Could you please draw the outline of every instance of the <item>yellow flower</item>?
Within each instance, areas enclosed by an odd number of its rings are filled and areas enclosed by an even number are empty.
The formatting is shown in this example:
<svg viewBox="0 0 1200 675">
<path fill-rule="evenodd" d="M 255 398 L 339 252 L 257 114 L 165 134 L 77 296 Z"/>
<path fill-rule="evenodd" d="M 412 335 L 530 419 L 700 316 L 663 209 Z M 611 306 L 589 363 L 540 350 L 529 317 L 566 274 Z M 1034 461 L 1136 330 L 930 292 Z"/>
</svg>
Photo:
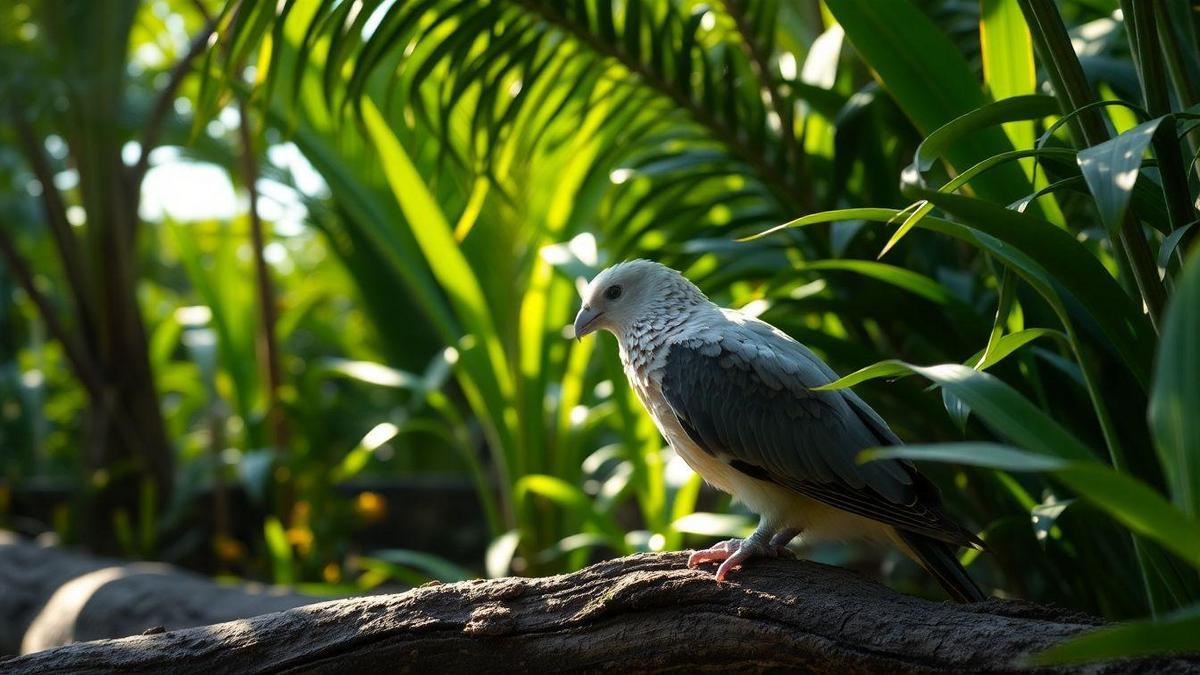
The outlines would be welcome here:
<svg viewBox="0 0 1200 675">
<path fill-rule="evenodd" d="M 244 546 L 238 540 L 222 535 L 218 535 L 214 540 L 213 544 L 216 555 L 222 560 L 228 562 L 234 562 L 244 557 L 246 552 Z"/>
<path fill-rule="evenodd" d="M 314 536 L 312 531 L 306 527 L 291 527 L 286 533 L 288 541 L 294 546 L 301 555 L 307 555 L 311 549 L 314 540 Z"/>
<path fill-rule="evenodd" d="M 334 584 L 341 581 L 342 575 L 340 566 L 336 562 L 331 562 L 324 566 L 322 573 L 323 578 L 326 583 Z"/>
<path fill-rule="evenodd" d="M 387 509 L 386 499 L 378 493 L 368 491 L 364 491 L 358 495 L 355 501 L 355 511 L 366 521 L 370 523 L 380 520 L 386 515 Z"/>
</svg>

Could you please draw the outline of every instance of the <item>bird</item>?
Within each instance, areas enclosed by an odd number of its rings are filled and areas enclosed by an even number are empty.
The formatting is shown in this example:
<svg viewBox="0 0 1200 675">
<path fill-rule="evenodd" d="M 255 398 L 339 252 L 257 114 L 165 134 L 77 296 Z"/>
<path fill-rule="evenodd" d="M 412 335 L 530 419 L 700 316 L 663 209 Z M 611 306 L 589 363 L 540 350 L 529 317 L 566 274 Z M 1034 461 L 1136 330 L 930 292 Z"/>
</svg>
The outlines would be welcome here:
<svg viewBox="0 0 1200 675">
<path fill-rule="evenodd" d="M 720 583 L 751 559 L 790 556 L 787 544 L 799 535 L 804 542 L 857 539 L 894 545 L 932 575 L 953 599 L 966 603 L 987 599 L 956 558 L 959 547 L 983 549 L 983 542 L 944 510 L 938 488 L 905 459 L 887 459 L 859 464 L 857 456 L 863 449 L 903 444 L 881 416 L 849 389 L 817 390 L 838 378 L 835 372 L 808 348 L 771 324 L 736 310 L 719 307 L 680 272 L 653 261 L 638 259 L 618 263 L 597 274 L 581 292 L 583 302 L 572 326 L 577 340 L 602 329 L 615 335 L 626 378 L 669 446 L 708 483 L 734 497 L 760 518 L 749 537 L 724 541 L 689 555 L 688 568 L 719 561 L 715 576 Z"/>
</svg>

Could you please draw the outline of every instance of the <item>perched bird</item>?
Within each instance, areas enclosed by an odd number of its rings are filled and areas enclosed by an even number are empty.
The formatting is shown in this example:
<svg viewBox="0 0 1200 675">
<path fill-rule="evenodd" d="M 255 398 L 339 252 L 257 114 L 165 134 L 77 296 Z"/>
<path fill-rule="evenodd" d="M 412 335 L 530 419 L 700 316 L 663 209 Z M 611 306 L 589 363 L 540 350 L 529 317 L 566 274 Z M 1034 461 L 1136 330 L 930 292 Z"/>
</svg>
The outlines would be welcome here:
<svg viewBox="0 0 1200 675">
<path fill-rule="evenodd" d="M 788 542 L 801 533 L 805 541 L 858 538 L 894 544 L 932 574 L 951 596 L 962 603 L 986 599 L 954 556 L 959 546 L 982 548 L 982 542 L 943 511 L 938 489 L 909 462 L 895 459 L 858 464 L 855 456 L 863 449 L 902 443 L 878 414 L 851 390 L 813 391 L 838 376 L 806 347 L 768 323 L 711 303 L 699 289 L 676 270 L 642 259 L 613 265 L 596 276 L 587 287 L 574 326 L 577 339 L 601 329 L 615 334 L 627 378 L 670 446 L 706 481 L 745 504 L 761 518 L 749 538 L 728 540 L 690 555 L 689 566 L 720 560 L 718 582 L 752 558 L 784 555 Z"/>
</svg>

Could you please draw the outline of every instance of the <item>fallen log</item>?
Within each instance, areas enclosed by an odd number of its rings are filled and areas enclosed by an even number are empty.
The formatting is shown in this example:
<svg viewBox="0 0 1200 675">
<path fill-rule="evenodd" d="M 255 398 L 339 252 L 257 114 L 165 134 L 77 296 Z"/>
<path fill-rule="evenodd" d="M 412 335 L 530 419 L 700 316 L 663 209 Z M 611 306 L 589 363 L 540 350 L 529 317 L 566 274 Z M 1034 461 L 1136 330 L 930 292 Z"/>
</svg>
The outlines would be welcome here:
<svg viewBox="0 0 1200 675">
<path fill-rule="evenodd" d="M 337 600 L 212 626 L 70 645 L 1 662 L 0 671 L 32 673 L 85 670 L 189 673 L 212 672 L 394 672 L 542 671 L 619 669 L 625 671 L 762 670 L 779 669 L 821 673 L 1014 671 L 1017 659 L 1096 626 L 1095 619 L 1026 603 L 998 600 L 967 606 L 908 597 L 845 570 L 800 560 L 757 560 L 727 583 L 715 583 L 711 568 L 688 570 L 682 552 L 638 555 L 599 563 L 577 573 L 545 578 L 508 578 L 426 586 L 399 594 Z M 1198 658 L 1166 658 L 1090 667 L 1089 672 L 1200 672 Z"/>
<path fill-rule="evenodd" d="M 80 641 L 135 635 L 157 627 L 171 630 L 212 624 L 284 610 L 326 599 L 285 592 L 260 585 L 219 586 L 207 578 L 166 565 L 154 563 L 126 563 L 72 552 L 64 548 L 38 543 L 0 530 L 0 655 L 28 653 Z"/>
</svg>

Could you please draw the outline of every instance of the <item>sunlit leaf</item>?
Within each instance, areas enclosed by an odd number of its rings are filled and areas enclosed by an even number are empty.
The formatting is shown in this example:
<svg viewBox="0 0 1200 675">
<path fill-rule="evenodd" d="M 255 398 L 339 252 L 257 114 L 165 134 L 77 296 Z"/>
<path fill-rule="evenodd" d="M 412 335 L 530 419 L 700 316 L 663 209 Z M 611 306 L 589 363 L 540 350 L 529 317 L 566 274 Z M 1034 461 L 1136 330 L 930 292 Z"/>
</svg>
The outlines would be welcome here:
<svg viewBox="0 0 1200 675">
<path fill-rule="evenodd" d="M 379 549 L 368 551 L 364 557 L 378 560 L 419 570 L 433 579 L 445 582 L 453 582 L 466 580 L 475 576 L 467 570 L 456 564 L 436 555 L 427 552 L 404 549 Z"/>
<path fill-rule="evenodd" d="M 1158 118 L 1144 123 L 1112 139 L 1080 151 L 1078 158 L 1079 166 L 1095 199 L 1097 209 L 1103 222 L 1110 232 L 1116 233 L 1121 226 L 1140 172 L 1143 158 L 1162 120 Z"/>
<path fill-rule="evenodd" d="M 1193 517 L 1200 517 L 1200 254 L 1193 253 L 1178 283 L 1175 296 L 1167 312 L 1157 358 L 1149 415 L 1160 459 L 1165 471 L 1172 498 L 1178 507 Z"/>
<path fill-rule="evenodd" d="M 879 75 L 885 87 L 920 130 L 927 135 L 959 117 L 988 103 L 971 68 L 953 43 L 909 0 L 890 0 L 886 2 L 862 2 L 858 0 L 827 0 L 826 5 L 846 31 L 847 36 L 864 59 Z M 947 148 L 946 156 L 952 165 L 963 169 L 989 156 L 1013 149 L 1000 129 L 984 129 Z M 992 198 L 1027 193 L 1028 183 L 1019 167 L 1009 166 L 980 182 L 976 187 L 981 194 Z"/>
<path fill-rule="evenodd" d="M 1200 652 L 1200 606 L 1194 606 L 1154 620 L 1136 621 L 1098 629 L 1070 639 L 1028 659 L 1030 666 L 1053 666 L 1116 659 Z"/>
<path fill-rule="evenodd" d="M 492 541 L 488 546 L 485 556 L 485 570 L 489 578 L 498 578 L 508 575 L 521 538 L 519 530 L 510 530 Z"/>
<path fill-rule="evenodd" d="M 1047 454 L 1044 446 L 1035 453 L 990 443 L 953 443 L 933 445 L 911 445 L 870 450 L 860 453 L 860 461 L 897 458 L 957 463 L 1018 472 L 1035 472 L 1052 474 L 1079 495 L 1135 532 L 1151 539 L 1196 567 L 1200 567 L 1200 521 L 1188 517 L 1153 490 L 1135 479 L 1094 461 Z"/>
<path fill-rule="evenodd" d="M 264 523 L 264 535 L 272 566 L 274 582 L 281 584 L 291 584 L 295 582 L 295 571 L 290 544 L 282 524 L 278 519 L 272 516 L 267 518 Z"/>
<path fill-rule="evenodd" d="M 1038 451 L 1050 456 L 1081 460 L 1091 458 L 1093 453 L 1044 412 L 1031 403 L 1010 386 L 992 376 L 958 364 L 947 364 L 923 367 L 894 360 L 875 364 L 820 388 L 824 390 L 845 388 L 866 380 L 910 372 L 926 377 L 953 394 L 977 412 L 984 421 L 997 432 L 1022 447 Z"/>
<path fill-rule="evenodd" d="M 747 517 L 730 514 L 695 512 L 677 519 L 670 525 L 677 531 L 685 533 L 717 537 L 745 537 L 753 527 L 753 521 Z"/>
</svg>

